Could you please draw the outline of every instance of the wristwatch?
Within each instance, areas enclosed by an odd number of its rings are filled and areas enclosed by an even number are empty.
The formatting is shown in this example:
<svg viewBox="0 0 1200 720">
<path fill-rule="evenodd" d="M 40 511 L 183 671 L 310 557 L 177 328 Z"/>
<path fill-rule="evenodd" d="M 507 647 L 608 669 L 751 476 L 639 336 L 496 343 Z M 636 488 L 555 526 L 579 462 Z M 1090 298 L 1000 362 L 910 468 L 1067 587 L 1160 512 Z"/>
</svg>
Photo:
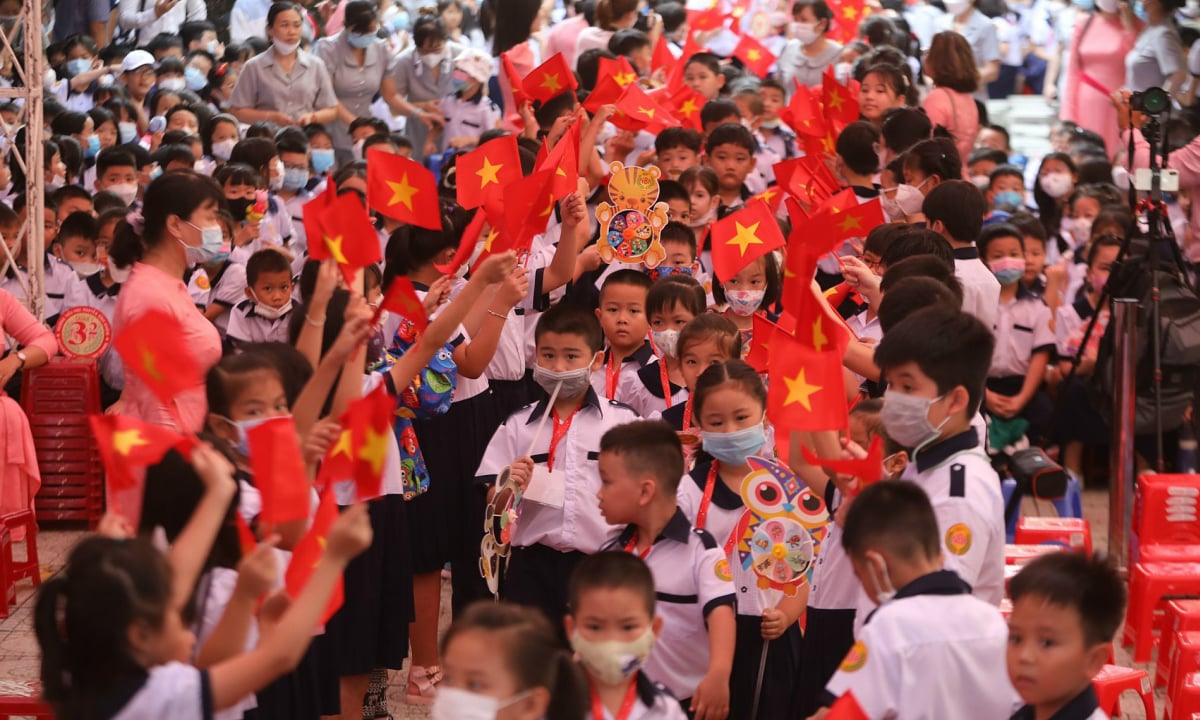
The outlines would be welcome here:
<svg viewBox="0 0 1200 720">
<path fill-rule="evenodd" d="M 18 369 L 22 369 L 26 366 L 27 360 L 27 355 L 21 350 L 15 351 L 15 356 L 20 362 L 20 368 Z"/>
</svg>

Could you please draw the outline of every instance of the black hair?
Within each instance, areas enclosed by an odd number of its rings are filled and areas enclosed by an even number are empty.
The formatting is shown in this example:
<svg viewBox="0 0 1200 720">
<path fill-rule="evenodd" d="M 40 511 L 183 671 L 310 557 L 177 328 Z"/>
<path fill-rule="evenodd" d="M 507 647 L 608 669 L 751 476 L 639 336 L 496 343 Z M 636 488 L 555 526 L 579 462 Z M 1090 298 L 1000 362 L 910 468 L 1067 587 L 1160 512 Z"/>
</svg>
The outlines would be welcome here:
<svg viewBox="0 0 1200 720">
<path fill-rule="evenodd" d="M 822 33 L 830 31 L 834 16 L 833 11 L 827 3 L 823 0 L 798 0 L 792 7 L 792 14 L 793 18 L 798 18 L 805 7 L 811 8 L 812 12 L 818 23 L 826 21 L 826 30 Z"/>
<path fill-rule="evenodd" d="M 143 232 L 139 235 L 126 220 L 120 221 L 115 229 L 110 255 L 119 267 L 129 267 L 141 258 L 145 249 L 155 247 L 168 238 L 165 234 L 167 218 L 172 215 L 186 220 L 199 208 L 210 203 L 220 206 L 223 200 L 221 188 L 210 178 L 187 171 L 165 173 L 151 183 L 145 192 L 142 210 L 143 220 Z"/>
<path fill-rule="evenodd" d="M 998 164 L 989 174 L 989 186 L 993 185 L 1000 177 L 1015 177 L 1024 182 L 1024 176 L 1022 171 L 1015 166 L 1007 164 Z"/>
<path fill-rule="evenodd" d="M 411 33 L 415 49 L 420 49 L 430 42 L 435 43 L 448 40 L 448 34 L 440 17 L 432 13 L 425 13 L 419 15 L 412 27 Z"/>
<path fill-rule="evenodd" d="M 146 44 L 145 49 L 152 54 L 176 48 L 183 48 L 182 38 L 172 33 L 161 32 L 157 34 Z M 172 59 L 169 57 L 164 57 L 160 62 Z"/>
<path fill-rule="evenodd" d="M 671 426 L 660 420 L 639 420 L 611 428 L 602 435 L 599 449 L 601 453 L 610 453 L 620 456 L 628 471 L 636 475 L 648 474 L 653 475 L 660 492 L 673 498 L 678 488 L 679 481 L 685 471 L 682 447 L 677 433 Z"/>
<path fill-rule="evenodd" d="M 850 170 L 859 175 L 872 175 L 879 170 L 879 158 L 875 148 L 880 139 L 880 132 L 871 122 L 857 121 L 846 126 L 836 139 L 836 153 Z"/>
<path fill-rule="evenodd" d="M 289 408 L 294 405 L 304 387 L 314 373 L 313 368 L 307 357 L 293 346 L 283 342 L 238 342 L 238 352 L 251 352 L 270 357 L 281 378 Z"/>
<path fill-rule="evenodd" d="M 963 180 L 945 180 L 929 191 L 926 195 L 921 209 L 930 225 L 939 221 L 944 225 L 946 233 L 956 241 L 963 243 L 972 243 L 979 235 L 982 227 L 983 217 L 987 211 L 987 202 L 980 190 L 971 182 Z"/>
<path fill-rule="evenodd" d="M 344 26 L 351 32 L 362 34 L 368 33 L 378 18 L 376 4 L 367 0 L 351 0 L 345 4 L 344 19 Z"/>
<path fill-rule="evenodd" d="M 576 306 L 561 303 L 553 306 L 538 318 L 535 331 L 535 345 L 545 333 L 565 334 L 576 335 L 583 339 L 588 349 L 595 353 L 604 349 L 604 337 L 602 329 L 595 314 Z"/>
<path fill-rule="evenodd" d="M 863 253 L 870 252 L 880 257 L 881 261 L 889 247 L 900 237 L 910 231 L 908 227 L 900 223 L 885 223 L 870 230 L 863 242 Z"/>
<path fill-rule="evenodd" d="M 1082 198 L 1094 198 L 1100 206 L 1121 205 L 1123 200 L 1120 192 L 1110 181 L 1101 183 L 1077 184 L 1067 199 L 1065 206 L 1073 211 L 1075 203 Z"/>
<path fill-rule="evenodd" d="M 718 313 L 701 313 L 681 329 L 677 345 L 677 354 L 682 356 L 689 345 L 711 340 L 717 347 L 731 359 L 740 358 L 743 340 L 742 334 L 735 324 L 723 315 Z"/>
<path fill-rule="evenodd" d="M 62 221 L 55 239 L 55 243 L 60 243 L 70 238 L 82 238 L 94 242 L 98 235 L 98 225 L 96 220 L 89 212 L 79 211 L 70 214 Z"/>
<path fill-rule="evenodd" d="M 234 186 L 247 185 L 257 188 L 263 187 L 265 183 L 264 178 L 252 167 L 243 163 L 229 162 L 217 169 L 213 176 L 214 180 L 219 184 L 223 192 L 226 185 Z"/>
<path fill-rule="evenodd" d="M 692 276 L 668 275 L 654 282 L 649 291 L 645 305 L 645 313 L 648 317 L 654 314 L 669 312 L 678 305 L 695 317 L 705 313 L 706 307 L 706 295 L 702 286 Z"/>
<path fill-rule="evenodd" d="M 622 285 L 637 287 L 643 289 L 648 293 L 653 283 L 653 281 L 643 272 L 629 268 L 625 268 L 612 273 L 605 278 L 600 290 L 601 298 L 605 289 L 611 286 Z"/>
<path fill-rule="evenodd" d="M 610 38 L 608 44 L 609 51 L 621 56 L 629 56 L 638 49 L 652 46 L 648 35 L 640 30 L 631 28 L 616 31 Z"/>
<path fill-rule="evenodd" d="M 82 146 L 74 137 L 67 135 L 56 135 L 51 137 L 53 144 L 57 147 L 60 160 L 64 163 L 68 177 L 77 180 L 81 177 L 84 160 Z M 51 159 L 47 156 L 47 160 Z"/>
<path fill-rule="evenodd" d="M 56 190 L 52 193 L 52 200 L 55 206 L 61 207 L 64 202 L 68 200 L 84 200 L 91 204 L 92 197 L 90 193 L 82 187 L 78 185 L 66 185 Z"/>
<path fill-rule="evenodd" d="M 993 354 L 995 341 L 991 330 L 975 317 L 956 308 L 932 307 L 920 310 L 905 318 L 883 336 L 874 354 L 875 364 L 886 374 L 888 370 L 911 362 L 916 363 L 922 372 L 936 383 L 938 394 L 945 394 L 960 386 L 965 388 L 969 398 L 965 413 L 968 418 L 977 412 Z"/>
<path fill-rule="evenodd" d="M 978 162 L 990 162 L 994 163 L 998 166 L 1007 163 L 1008 157 L 1004 152 L 985 147 L 977 147 L 971 151 L 967 163 L 969 166 Z"/>
<path fill-rule="evenodd" d="M 173 162 L 181 162 L 186 164 L 187 169 L 192 169 L 194 165 L 194 155 L 192 149 L 186 144 L 173 143 L 175 144 L 162 144 L 154 155 L 155 159 L 164 170 Z"/>
<path fill-rule="evenodd" d="M 269 28 L 273 27 L 278 16 L 284 12 L 293 11 L 297 13 L 303 22 L 305 15 L 303 10 L 300 5 L 284 0 L 278 0 L 271 5 L 268 11 L 266 27 Z"/>
<path fill-rule="evenodd" d="M 664 243 L 671 242 L 681 242 L 687 244 L 693 258 L 696 256 L 697 248 L 697 241 L 694 233 L 691 228 L 684 224 L 679 222 L 672 221 L 667 223 L 660 232 L 660 241 Z"/>
<path fill-rule="evenodd" d="M 1030 213 L 1026 212 L 1017 212 L 1010 216 L 1008 222 L 1018 228 L 1022 233 L 1025 238 L 1033 238 L 1039 241 L 1044 245 L 1047 241 L 1047 236 L 1044 228 L 1038 219 Z"/>
<path fill-rule="evenodd" d="M 1082 158 L 1078 165 L 1077 174 L 1077 181 L 1079 185 L 1090 184 L 1107 184 L 1112 182 L 1112 164 L 1106 156 L 1098 156 Z"/>
<path fill-rule="evenodd" d="M 763 269 L 766 283 L 762 302 L 759 308 L 767 308 L 779 301 L 782 293 L 782 274 L 777 255 L 773 252 L 769 252 L 758 258 L 764 262 Z M 714 278 L 712 285 L 713 298 L 719 305 L 727 302 L 723 284 Z"/>
<path fill-rule="evenodd" d="M 246 263 L 245 270 L 247 287 L 253 287 L 263 273 L 274 273 L 287 272 L 290 278 L 291 267 L 288 258 L 282 253 L 272 248 L 266 248 L 253 253 Z"/>
<path fill-rule="evenodd" d="M 923 109 L 909 106 L 886 109 L 881 118 L 881 136 L 886 147 L 898 154 L 906 152 L 918 142 L 930 138 L 933 130 L 932 122 Z"/>
<path fill-rule="evenodd" d="M 764 412 L 767 405 L 767 393 L 760 374 L 742 359 L 735 358 L 711 365 L 703 371 L 697 379 L 692 395 L 693 411 L 693 421 L 698 425 L 705 403 L 711 394 L 726 384 L 732 384 L 737 386 L 763 406 Z"/>
<path fill-rule="evenodd" d="M 740 123 L 741 116 L 739 108 L 732 100 L 724 98 L 718 98 L 706 102 L 700 110 L 700 120 L 703 128 L 713 123 L 723 121 L 730 123 Z M 732 117 L 737 120 L 731 121 L 727 119 Z"/>
<path fill-rule="evenodd" d="M 1106 233 L 1094 238 L 1089 244 L 1087 254 L 1087 265 L 1089 268 L 1094 264 L 1100 248 L 1105 247 L 1121 247 L 1123 243 L 1121 238 L 1111 234 Z"/>
<path fill-rule="evenodd" d="M 431 263 L 441 253 L 447 249 L 457 247 L 458 239 L 448 218 L 442 217 L 442 228 L 436 230 L 412 225 L 404 225 L 393 231 L 386 245 L 386 266 L 384 274 L 384 285 L 388 286 L 393 278 L 408 275 Z"/>
<path fill-rule="evenodd" d="M 659 15 L 663 22 L 663 33 L 670 34 L 678 30 L 687 19 L 687 12 L 683 4 L 674 0 L 656 5 L 655 10 Z"/>
<path fill-rule="evenodd" d="M 746 150 L 753 155 L 757 150 L 757 144 L 750 130 L 739 123 L 724 123 L 712 130 L 708 137 L 705 148 L 710 156 L 718 146 L 727 144 L 736 146 Z"/>
<path fill-rule="evenodd" d="M 902 261 L 896 265 L 897 271 L 892 277 L 877 310 L 880 327 L 885 334 L 911 314 L 926 307 L 938 307 L 961 308 L 962 291 L 957 279 L 950 275 L 948 280 L 935 277 L 920 271 L 923 264 L 928 270 L 929 255 Z"/>
<path fill-rule="evenodd" d="M 942 181 L 962 179 L 962 162 L 954 141 L 950 138 L 934 137 L 918 142 L 904 156 L 904 167 L 914 167 L 927 177 L 937 175 Z"/>
<path fill-rule="evenodd" d="M 273 139 L 274 131 L 269 138 L 249 137 L 238 142 L 234 147 L 230 156 L 229 163 L 243 163 L 253 168 L 265 177 L 269 175 L 270 165 L 273 158 L 277 157 L 278 153 Z"/>
<path fill-rule="evenodd" d="M 50 128 L 53 135 L 77 135 L 83 132 L 88 116 L 88 115 L 82 112 L 72 111 L 68 110 L 61 113 L 54 118 L 50 123 Z"/>
<path fill-rule="evenodd" d="M 198 21 L 188 21 L 181 24 L 179 28 L 179 34 L 184 47 L 188 47 L 193 42 L 202 37 L 205 32 L 210 31 L 216 32 L 216 27 L 214 23 L 206 20 L 200 20 Z"/>
<path fill-rule="evenodd" d="M 1041 599 L 1049 604 L 1075 610 L 1079 613 L 1085 645 L 1089 647 L 1111 642 L 1124 617 L 1127 595 L 1125 584 L 1109 560 L 1099 555 L 1089 555 L 1078 552 L 1060 552 L 1043 555 L 1027 563 L 1009 583 L 1009 593 L 1014 604 L 1026 596 Z"/>
<path fill-rule="evenodd" d="M 655 137 L 655 150 L 657 154 L 679 147 L 683 147 L 699 154 L 703 145 L 703 135 L 694 129 L 680 126 L 666 128 Z"/>
<path fill-rule="evenodd" d="M 587 592 L 598 589 L 627 589 L 642 597 L 649 618 L 653 619 L 655 615 L 656 594 L 653 575 L 644 561 L 636 554 L 615 550 L 601 552 L 582 558 L 572 571 L 568 584 L 568 601 L 570 614 L 574 616 L 579 612 L 580 600 Z"/>
<path fill-rule="evenodd" d="M 659 201 L 666 202 L 673 200 L 681 200 L 690 203 L 690 195 L 686 189 L 678 182 L 670 179 L 663 178 L 659 180 Z"/>
<path fill-rule="evenodd" d="M 297 128 L 290 127 L 280 130 L 276 137 L 275 143 L 278 154 L 286 153 L 307 154 L 309 151 L 309 142 L 307 136 Z"/>
<path fill-rule="evenodd" d="M 205 385 L 208 413 L 228 417 L 237 398 L 256 381 L 261 373 L 268 373 L 275 376 L 282 383 L 282 376 L 272 357 L 268 354 L 253 352 L 239 352 L 224 357 L 207 372 Z"/>
<path fill-rule="evenodd" d="M 928 495 L 919 485 L 909 482 L 879 482 L 868 486 L 856 496 L 846 515 L 843 528 L 842 545 L 848 555 L 860 559 L 869 550 L 884 550 L 907 562 L 932 561 L 938 558 L 941 551 L 940 537 L 937 519 Z"/>
<path fill-rule="evenodd" d="M 894 23 L 887 16 L 880 14 L 874 14 L 862 20 L 858 27 L 857 36 L 866 40 L 869 45 L 874 48 L 885 45 L 900 48 L 899 39 L 899 33 Z"/>
<path fill-rule="evenodd" d="M 1024 252 L 1024 234 L 1021 229 L 1009 223 L 994 223 L 982 229 L 976 244 L 981 259 L 985 257 L 989 245 L 997 239 L 1007 237 L 1016 239 Z"/>
<path fill-rule="evenodd" d="M 577 96 L 573 90 L 568 89 L 543 102 L 534 101 L 533 106 L 535 118 L 541 131 L 548 132 L 560 116 L 573 112 L 578 104 Z"/>
<path fill-rule="evenodd" d="M 1034 200 L 1039 210 L 1038 214 L 1049 237 L 1053 237 L 1059 233 L 1062 217 L 1062 208 L 1056 200 L 1048 195 L 1041 187 L 1040 179 L 1042 170 L 1049 161 L 1059 161 L 1066 165 L 1069 172 L 1074 174 L 1077 168 L 1068 153 L 1053 152 L 1043 156 L 1039 167 L 1033 189 Z"/>
<path fill-rule="evenodd" d="M 596 0 L 595 9 L 595 25 L 601 29 L 610 30 L 615 29 L 612 25 L 617 19 L 637 10 L 638 0 Z"/>
<path fill-rule="evenodd" d="M 601 58 L 616 60 L 618 56 L 604 48 L 590 48 L 580 53 L 576 62 L 576 70 L 581 90 L 590 92 L 594 90 L 599 81 L 599 67 Z"/>
<path fill-rule="evenodd" d="M 262 138 L 273 140 L 274 136 L 278 132 L 279 126 L 274 122 L 265 120 L 261 120 L 250 124 L 247 128 L 242 138 L 243 140 L 247 139 Z"/>
<path fill-rule="evenodd" d="M 495 24 L 492 38 L 493 56 L 498 57 L 503 53 L 527 41 L 530 36 L 530 29 L 541 8 L 541 0 L 504 0 L 503 13 L 495 13 L 494 18 Z"/>
</svg>

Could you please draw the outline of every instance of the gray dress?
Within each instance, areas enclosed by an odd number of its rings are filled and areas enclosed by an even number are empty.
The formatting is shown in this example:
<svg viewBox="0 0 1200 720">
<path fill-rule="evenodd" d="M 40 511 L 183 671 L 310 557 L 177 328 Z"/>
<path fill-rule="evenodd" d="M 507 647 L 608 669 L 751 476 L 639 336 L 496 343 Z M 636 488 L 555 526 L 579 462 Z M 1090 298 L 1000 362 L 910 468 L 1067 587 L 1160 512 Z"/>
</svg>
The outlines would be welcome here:
<svg viewBox="0 0 1200 720">
<path fill-rule="evenodd" d="M 447 43 L 436 77 L 422 61 L 414 46 L 408 48 L 397 57 L 393 71 L 398 94 L 410 103 L 424 102 L 431 100 L 439 101 L 452 93 L 453 61 L 462 50 L 461 46 L 454 43 Z M 413 159 L 422 160 L 424 147 L 429 129 L 418 119 L 410 117 L 405 130 L 413 145 Z"/>
<path fill-rule="evenodd" d="M 390 55 L 387 42 L 376 42 L 364 50 L 363 64 L 359 65 L 354 50 L 347 41 L 345 29 L 335 35 L 319 40 L 315 47 L 315 53 L 324 63 L 331 78 L 333 89 L 337 99 L 354 117 L 371 117 L 371 104 L 379 93 L 382 80 L 394 70 L 396 60 Z M 351 141 L 348 125 L 339 119 L 327 124 L 339 162 L 344 163 L 351 158 Z"/>
<path fill-rule="evenodd" d="M 1142 92 L 1151 87 L 1161 87 L 1166 80 L 1185 66 L 1185 53 L 1178 31 L 1169 25 L 1168 23 L 1147 26 L 1138 37 L 1133 47 L 1126 57 L 1126 88 L 1136 92 Z"/>
<path fill-rule="evenodd" d="M 787 42 L 778 59 L 777 66 L 783 79 L 783 83 L 789 96 L 794 87 L 793 79 L 810 88 L 820 86 L 823 81 L 823 75 L 827 67 L 836 62 L 843 49 L 841 45 L 830 41 L 825 51 L 814 57 L 810 57 L 804 54 L 803 47 L 799 40 L 793 39 Z"/>
<path fill-rule="evenodd" d="M 284 73 L 273 50 L 269 49 L 245 63 L 229 101 L 232 108 L 246 108 L 284 113 L 294 120 L 301 115 L 336 106 L 337 99 L 325 64 L 317 57 L 301 49 L 290 75 Z"/>
</svg>

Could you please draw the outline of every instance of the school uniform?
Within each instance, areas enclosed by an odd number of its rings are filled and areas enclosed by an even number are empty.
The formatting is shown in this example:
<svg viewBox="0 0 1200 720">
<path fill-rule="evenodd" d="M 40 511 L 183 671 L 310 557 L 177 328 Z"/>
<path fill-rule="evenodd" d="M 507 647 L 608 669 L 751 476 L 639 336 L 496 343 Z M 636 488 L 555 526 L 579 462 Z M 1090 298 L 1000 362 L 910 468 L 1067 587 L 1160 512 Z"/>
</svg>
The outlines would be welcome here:
<svg viewBox="0 0 1200 720">
<path fill-rule="evenodd" d="M 1007 624 L 995 607 L 972 596 L 968 585 L 951 570 L 941 570 L 919 577 L 898 590 L 895 596 L 873 612 L 854 645 L 827 686 L 828 693 L 837 698 L 834 706 L 847 705 L 844 717 L 895 718 L 1005 718 L 1020 702 L 1008 679 L 1005 658 L 1008 635 Z"/>
<path fill-rule="evenodd" d="M 236 306 L 231 313 L 226 338 L 233 343 L 262 342 L 288 342 L 288 330 L 294 310 L 290 309 L 274 320 L 257 313 L 258 303 L 246 298 Z"/>
<path fill-rule="evenodd" d="M 790 159 L 797 156 L 797 136 L 781 122 L 774 129 L 769 137 L 763 134 L 760 129 L 759 134 L 762 144 L 776 156 L 782 160 Z"/>
<path fill-rule="evenodd" d="M 642 417 L 647 418 L 664 411 L 670 406 L 686 404 L 688 393 L 686 386 L 675 385 L 667 376 L 665 382 L 669 392 L 664 392 L 664 379 L 666 367 L 663 360 L 659 358 L 634 372 L 621 374 L 616 394 L 616 399 L 630 406 Z M 669 393 L 670 402 L 666 401 Z"/>
<path fill-rule="evenodd" d="M 999 300 L 1000 284 L 993 274 L 979 258 L 978 251 L 975 246 L 953 249 L 955 261 L 955 273 L 963 288 L 962 310 L 975 316 L 990 328 L 996 325 L 996 310 Z"/>
<path fill-rule="evenodd" d="M 511 554 L 506 579 L 506 600 L 538 608 L 558 627 L 567 609 L 566 584 L 571 570 L 584 555 L 594 553 L 609 544 L 621 530 L 605 521 L 600 511 L 597 496 L 600 486 L 598 466 L 600 437 L 610 428 L 637 420 L 636 412 L 621 403 L 603 400 L 589 387 L 579 408 L 567 418 L 555 418 L 547 396 L 513 413 L 496 431 L 487 447 L 475 477 L 481 485 L 494 485 L 498 473 L 517 459 L 531 454 L 537 473 L 551 472 L 564 488 L 561 509 L 525 500 L 520 507 L 518 525 L 511 542 Z M 552 412 L 530 453 L 530 443 L 544 413 Z M 549 481 L 550 477 L 540 477 L 535 480 Z"/>
<path fill-rule="evenodd" d="M 115 307 L 121 284 L 116 283 L 106 288 L 101 280 L 102 273 L 98 272 L 69 287 L 63 301 L 64 308 L 84 306 L 99 310 L 112 323 L 115 316 Z M 105 408 L 117 400 L 124 385 L 124 375 L 123 364 L 119 354 L 110 346 L 98 360 L 97 365 L 101 377 L 102 385 L 101 391 Z"/>
<path fill-rule="evenodd" d="M 1050 311 L 1044 302 L 1020 285 L 1016 297 L 1010 301 L 1000 303 L 997 309 L 997 321 L 994 327 L 995 347 L 992 364 L 988 374 L 987 389 L 1005 396 L 1020 394 L 1034 354 L 1047 353 L 1052 359 L 1055 351 L 1055 338 L 1050 326 Z M 1017 416 L 1030 422 L 1026 434 L 1032 444 L 1039 444 L 1043 440 L 1052 420 L 1053 406 L 1046 392 L 1039 389 Z"/>
<path fill-rule="evenodd" d="M 650 364 L 656 359 L 650 342 L 647 338 L 634 353 L 625 357 L 619 365 L 613 361 L 611 348 L 605 350 L 602 365 L 599 369 L 592 372 L 591 379 L 591 384 L 597 395 L 612 400 L 617 399 L 617 392 L 622 379 L 626 375 L 633 375 Z"/>
<path fill-rule="evenodd" d="M 465 136 L 473 137 L 477 139 L 486 131 L 497 127 L 501 116 L 499 108 L 481 89 L 472 98 L 462 98 L 461 90 L 441 99 L 440 106 L 445 122 L 443 137 L 448 139 Z"/>
<path fill-rule="evenodd" d="M 588 717 L 595 720 L 686 720 L 688 716 L 678 701 L 660 684 L 655 683 L 643 672 L 639 671 L 635 678 L 635 700 L 629 714 L 616 718 L 608 708 L 601 705 L 598 713 L 593 705 L 593 714 Z"/>
<path fill-rule="evenodd" d="M 833 252 L 824 254 L 817 260 L 817 272 L 815 278 L 822 290 L 827 290 L 834 287 L 843 282 L 840 262 L 838 258 L 858 255 L 865 237 L 851 237 L 845 239 Z M 880 198 L 880 187 L 873 186 L 848 186 L 855 196 L 857 203 L 861 205 Z"/>
<path fill-rule="evenodd" d="M 1004 504 L 997 475 L 983 450 L 977 430 L 970 428 L 916 453 L 901 479 L 917 483 L 929 497 L 938 521 L 939 534 L 942 540 L 945 568 L 955 572 L 970 585 L 975 596 L 998 607 L 1004 595 L 1004 547 L 1005 543 Z"/>
<path fill-rule="evenodd" d="M 106 717 L 115 720 L 140 720 L 144 718 L 171 718 L 175 720 L 207 720 L 213 717 L 214 701 L 208 672 L 179 662 L 170 662 L 117 680 L 107 697 L 103 698 L 95 709 L 97 717 Z"/>
<path fill-rule="evenodd" d="M 1108 425 L 1094 409 L 1089 385 L 1091 379 L 1077 375 L 1059 386 L 1058 408 L 1054 420 L 1055 441 L 1060 443 L 1079 442 L 1091 444 L 1106 443 L 1109 437 Z M 1057 308 L 1055 327 L 1057 358 L 1062 361 L 1075 358 L 1083 343 L 1086 330 L 1096 312 L 1085 295 L 1081 295 L 1074 303 Z M 1110 318 L 1110 313 L 1106 308 L 1097 319 L 1091 334 L 1087 340 L 1087 346 L 1084 356 L 1096 353 Z"/>
<path fill-rule="evenodd" d="M 227 261 L 210 276 L 205 268 L 199 267 L 189 270 L 186 276 L 188 291 L 197 307 L 203 311 L 211 304 L 218 304 L 226 310 L 212 320 L 223 340 L 227 333 L 231 314 L 234 307 L 246 300 L 246 273 L 244 264 Z"/>
<path fill-rule="evenodd" d="M 1109 715 L 1100 708 L 1098 699 L 1094 687 L 1090 683 L 1086 689 L 1051 716 L 1050 720 L 1109 720 Z M 1036 716 L 1034 707 L 1030 705 L 1025 705 L 1015 712 L 1009 720 L 1035 720 Z"/>
<path fill-rule="evenodd" d="M 710 658 L 707 619 L 712 611 L 722 606 L 734 607 L 736 602 L 732 583 L 723 573 L 725 554 L 711 534 L 703 530 L 694 530 L 682 509 L 676 508 L 676 512 L 643 558 L 654 576 L 658 616 L 662 618 L 662 631 L 644 667 L 646 674 L 666 687 L 685 704 L 708 672 Z M 636 541 L 637 527 L 629 524 L 607 549 L 632 551 Z"/>
</svg>

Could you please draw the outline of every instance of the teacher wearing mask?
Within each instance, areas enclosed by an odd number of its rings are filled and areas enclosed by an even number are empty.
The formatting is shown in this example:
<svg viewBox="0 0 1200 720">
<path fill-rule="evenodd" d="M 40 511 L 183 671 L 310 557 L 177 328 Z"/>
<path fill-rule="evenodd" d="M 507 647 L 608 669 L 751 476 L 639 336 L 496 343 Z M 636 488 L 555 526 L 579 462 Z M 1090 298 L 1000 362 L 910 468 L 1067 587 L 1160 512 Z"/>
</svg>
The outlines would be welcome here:
<svg viewBox="0 0 1200 720">
<path fill-rule="evenodd" d="M 836 62 L 842 51 L 842 46 L 826 37 L 833 20 L 833 11 L 824 0 L 801 0 L 793 6 L 793 23 L 791 29 L 791 38 L 781 51 L 777 66 L 789 95 L 794 86 L 793 81 L 809 87 L 821 86 L 825 69 Z"/>
<path fill-rule="evenodd" d="M 1103 137 L 1107 156 L 1111 159 L 1120 147 L 1117 111 L 1111 101 L 1112 94 L 1124 85 L 1126 78 L 1126 58 L 1134 47 L 1142 26 L 1128 4 L 1114 0 L 1096 0 L 1094 11 L 1085 13 L 1081 7 L 1077 12 L 1075 29 L 1070 43 L 1059 119 L 1072 122 Z"/>
<path fill-rule="evenodd" d="M 396 60 L 393 76 L 397 95 L 396 102 L 389 103 L 394 111 L 409 117 L 405 130 L 413 145 L 413 159 L 422 160 L 430 149 L 436 151 L 436 147 L 426 148 L 431 130 L 443 128 L 444 120 L 440 107 L 440 100 L 453 92 L 454 60 L 463 48 L 448 40 L 448 34 L 440 18 L 434 13 L 427 12 L 420 15 L 412 30 L 413 45 L 400 54 Z"/>
</svg>

